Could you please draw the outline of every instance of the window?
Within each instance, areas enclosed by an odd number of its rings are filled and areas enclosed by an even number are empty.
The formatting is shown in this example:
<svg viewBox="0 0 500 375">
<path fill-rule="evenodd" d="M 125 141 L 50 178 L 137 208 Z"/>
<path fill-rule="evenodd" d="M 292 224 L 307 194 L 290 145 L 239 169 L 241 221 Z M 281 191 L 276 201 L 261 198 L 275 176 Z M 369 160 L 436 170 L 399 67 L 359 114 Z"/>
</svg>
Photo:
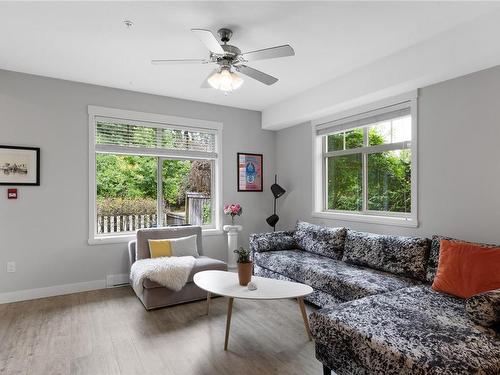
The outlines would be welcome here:
<svg viewBox="0 0 500 375">
<path fill-rule="evenodd" d="M 220 134 L 222 126 L 217 123 L 89 106 L 90 146 L 89 168 L 90 174 L 90 233 L 89 242 L 127 238 L 135 233 L 136 229 L 189 224 L 203 226 L 205 232 L 219 228 L 219 217 L 215 214 L 220 201 L 219 191 Z"/>
<path fill-rule="evenodd" d="M 316 162 L 315 192 L 316 191 L 314 215 L 319 217 L 412 226 L 416 226 L 416 140 L 412 139 L 416 133 L 416 100 L 410 100 L 343 117 L 315 126 Z"/>
</svg>

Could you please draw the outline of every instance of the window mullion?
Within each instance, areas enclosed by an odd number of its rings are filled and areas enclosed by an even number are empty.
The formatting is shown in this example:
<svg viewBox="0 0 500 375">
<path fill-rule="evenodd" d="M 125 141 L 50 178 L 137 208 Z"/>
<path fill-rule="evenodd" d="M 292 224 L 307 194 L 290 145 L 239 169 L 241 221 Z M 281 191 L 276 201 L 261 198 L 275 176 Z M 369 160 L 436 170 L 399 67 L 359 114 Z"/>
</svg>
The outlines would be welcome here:
<svg viewBox="0 0 500 375">
<path fill-rule="evenodd" d="M 362 179 L 363 177 L 362 186 L 362 211 L 365 212 L 367 211 L 368 203 L 367 205 L 368 197 L 368 181 L 367 160 L 367 154 L 363 152 L 362 157 Z"/>
<path fill-rule="evenodd" d="M 216 221 L 216 212 L 217 202 L 215 198 L 216 181 L 215 168 L 215 163 L 212 159 L 212 161 L 210 161 L 211 167 L 211 189 L 210 193 L 211 205 L 210 204 L 211 212 L 211 221 L 210 225 L 215 225 Z"/>
<path fill-rule="evenodd" d="M 362 211 L 366 213 L 368 204 L 367 203 L 368 193 L 367 180 L 368 182 L 367 169 L 367 155 L 364 151 L 362 154 Z M 368 147 L 369 140 L 368 139 L 368 128 L 364 126 L 363 131 L 363 143 L 364 147 Z"/>
<path fill-rule="evenodd" d="M 332 156 L 353 155 L 351 154 L 365 153 L 370 154 L 375 153 L 379 153 L 387 151 L 407 149 L 411 148 L 411 142 L 407 141 L 395 143 L 389 144 L 384 144 L 365 147 L 365 146 L 361 147 L 344 150 L 334 151 L 330 151 L 324 154 L 325 157 Z"/>
<path fill-rule="evenodd" d="M 322 159 L 321 157 L 322 163 L 322 180 L 323 192 L 322 196 L 323 200 L 322 205 L 324 210 L 328 209 L 328 180 L 327 175 L 328 171 L 327 166 L 327 162 L 328 158 L 324 156 L 329 150 L 328 149 L 328 136 L 323 136 L 322 139 Z"/>
<path fill-rule="evenodd" d="M 163 158 L 159 157 L 157 159 L 157 225 L 158 227 L 162 227 L 164 226 L 163 219 L 163 178 L 162 174 L 163 166 Z"/>
<path fill-rule="evenodd" d="M 323 163 L 322 167 L 323 171 L 322 182 L 324 187 L 323 202 L 323 207 L 324 211 L 329 209 L 328 204 L 329 193 L 328 188 L 328 159 L 329 158 L 326 157 L 322 158 Z"/>
</svg>

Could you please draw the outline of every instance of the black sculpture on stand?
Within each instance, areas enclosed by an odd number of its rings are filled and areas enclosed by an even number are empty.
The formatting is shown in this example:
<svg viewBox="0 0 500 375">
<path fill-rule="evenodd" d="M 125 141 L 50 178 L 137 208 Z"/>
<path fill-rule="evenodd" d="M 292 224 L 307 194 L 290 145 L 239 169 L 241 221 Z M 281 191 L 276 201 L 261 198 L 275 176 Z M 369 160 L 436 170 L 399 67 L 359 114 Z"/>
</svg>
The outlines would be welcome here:
<svg viewBox="0 0 500 375">
<path fill-rule="evenodd" d="M 274 198 L 274 213 L 266 219 L 266 222 L 272 227 L 274 232 L 276 229 L 276 225 L 279 220 L 279 217 L 276 212 L 277 206 L 277 199 L 283 195 L 286 191 L 286 190 L 281 187 L 281 186 L 277 184 L 277 175 L 275 175 L 275 181 L 271 188 Z"/>
</svg>

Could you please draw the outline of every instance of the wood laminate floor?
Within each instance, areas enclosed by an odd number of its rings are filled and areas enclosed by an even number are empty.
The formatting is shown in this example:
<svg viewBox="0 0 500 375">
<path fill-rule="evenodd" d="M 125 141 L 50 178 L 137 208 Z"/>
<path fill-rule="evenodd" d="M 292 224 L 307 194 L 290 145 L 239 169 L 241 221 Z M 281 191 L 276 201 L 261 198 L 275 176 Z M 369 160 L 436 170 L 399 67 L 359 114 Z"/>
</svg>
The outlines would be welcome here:
<svg viewBox="0 0 500 375">
<path fill-rule="evenodd" d="M 216 375 L 235 374 L 261 375 L 276 374 L 322 374 L 321 364 L 314 358 L 314 344 L 307 339 L 298 304 L 294 300 L 262 301 L 235 300 L 228 352 L 223 351 L 227 302 L 225 298 L 212 298 L 209 316 L 205 315 L 207 305 L 202 301 L 147 312 L 129 287 L 123 287 L 0 305 L 0 374 L 89 374 L 93 375 L 108 374 Z"/>
</svg>

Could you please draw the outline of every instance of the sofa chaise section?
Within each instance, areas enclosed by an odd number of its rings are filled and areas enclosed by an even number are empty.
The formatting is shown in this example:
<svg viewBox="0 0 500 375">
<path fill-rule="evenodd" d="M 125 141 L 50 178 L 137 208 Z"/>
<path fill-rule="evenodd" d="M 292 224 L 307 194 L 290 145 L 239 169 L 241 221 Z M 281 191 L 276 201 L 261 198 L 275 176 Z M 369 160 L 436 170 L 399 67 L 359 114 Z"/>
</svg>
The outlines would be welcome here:
<svg viewBox="0 0 500 375">
<path fill-rule="evenodd" d="M 429 286 L 421 285 L 375 296 L 368 297 L 314 312 L 310 317 L 311 330 L 315 339 L 317 359 L 337 374 L 388 374 L 429 375 L 476 374 L 500 375 L 500 336 L 496 330 L 475 324 L 464 312 L 464 300 L 433 291 Z"/>
</svg>

